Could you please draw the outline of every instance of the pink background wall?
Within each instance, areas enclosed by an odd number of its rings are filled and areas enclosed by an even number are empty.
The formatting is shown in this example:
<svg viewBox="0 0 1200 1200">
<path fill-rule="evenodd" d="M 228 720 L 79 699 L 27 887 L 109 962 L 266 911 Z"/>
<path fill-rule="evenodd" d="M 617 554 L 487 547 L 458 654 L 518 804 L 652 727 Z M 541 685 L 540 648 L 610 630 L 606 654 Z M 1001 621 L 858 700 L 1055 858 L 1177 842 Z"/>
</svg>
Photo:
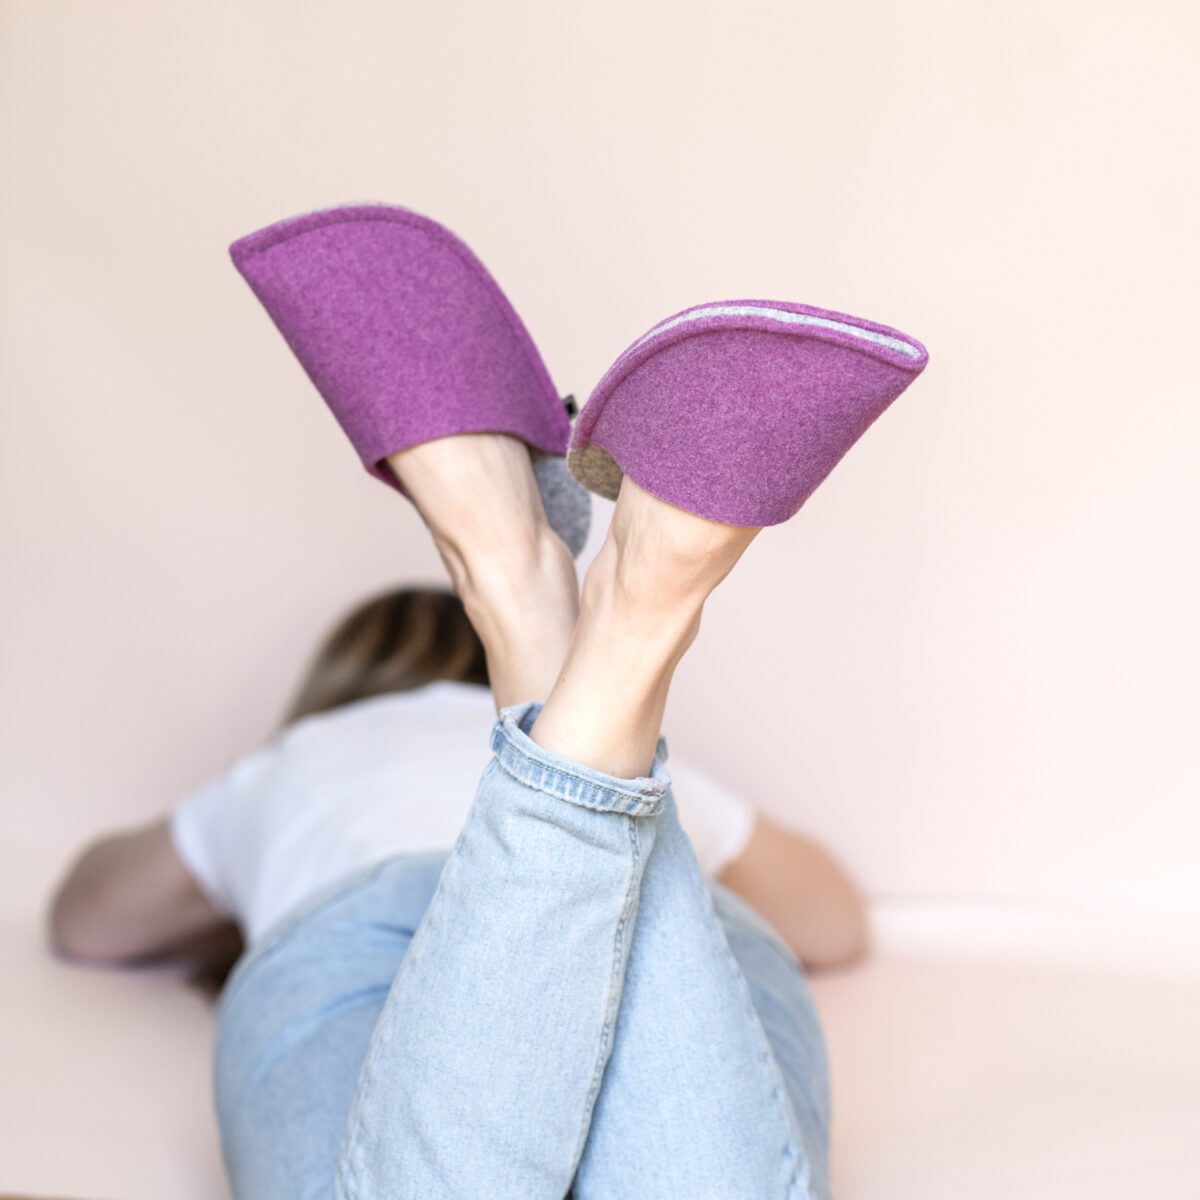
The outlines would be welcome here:
<svg viewBox="0 0 1200 1200">
<path fill-rule="evenodd" d="M 710 608 L 702 640 L 680 677 L 668 731 L 676 748 L 715 769 L 765 807 L 830 840 L 886 909 L 938 900 L 981 913 L 1043 911 L 1065 921 L 1151 913 L 1155 930 L 1200 925 L 1198 469 L 1195 344 L 1198 306 L 1196 7 L 1179 3 L 837 4 L 400 5 L 255 3 L 8 3 L 0 9 L 0 304 L 1 840 L 50 862 L 99 827 L 152 814 L 270 731 L 316 633 L 346 603 L 395 580 L 441 578 L 414 513 L 357 469 L 320 402 L 224 255 L 232 238 L 295 211 L 358 198 L 401 202 L 441 218 L 474 245 L 526 317 L 560 387 L 584 396 L 616 353 L 656 319 L 697 300 L 775 295 L 863 313 L 921 336 L 933 353 L 928 374 L 870 433 L 792 524 L 765 534 Z"/>
</svg>

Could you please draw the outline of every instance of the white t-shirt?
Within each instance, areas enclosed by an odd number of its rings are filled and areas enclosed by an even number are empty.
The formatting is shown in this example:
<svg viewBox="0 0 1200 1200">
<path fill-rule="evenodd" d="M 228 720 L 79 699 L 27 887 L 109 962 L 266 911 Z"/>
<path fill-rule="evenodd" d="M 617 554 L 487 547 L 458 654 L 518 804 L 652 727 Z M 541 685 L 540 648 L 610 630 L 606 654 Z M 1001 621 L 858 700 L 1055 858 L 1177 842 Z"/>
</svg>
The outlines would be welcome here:
<svg viewBox="0 0 1200 1200">
<path fill-rule="evenodd" d="M 490 732 L 495 719 L 490 691 L 473 685 L 441 681 L 416 691 L 374 697 L 302 719 L 285 728 L 269 745 L 237 761 L 228 772 L 183 800 L 172 813 L 170 825 L 176 850 L 200 886 L 221 911 L 237 919 L 250 943 L 306 897 L 369 865 L 398 854 L 449 850 L 464 823 L 481 775 L 491 757 Z M 669 764 L 681 820 L 694 845 L 702 871 L 713 876 L 742 851 L 750 834 L 754 814 L 745 800 L 725 790 L 708 775 L 672 755 Z"/>
</svg>

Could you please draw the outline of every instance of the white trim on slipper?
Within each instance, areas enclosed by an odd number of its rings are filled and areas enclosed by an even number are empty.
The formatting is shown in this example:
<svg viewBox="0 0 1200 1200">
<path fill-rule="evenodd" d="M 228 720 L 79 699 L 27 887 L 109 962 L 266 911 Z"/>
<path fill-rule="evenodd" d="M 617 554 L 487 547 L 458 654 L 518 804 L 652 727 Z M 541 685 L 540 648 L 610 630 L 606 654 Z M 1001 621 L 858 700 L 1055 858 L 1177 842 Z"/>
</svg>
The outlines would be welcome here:
<svg viewBox="0 0 1200 1200">
<path fill-rule="evenodd" d="M 626 353 L 635 349 L 651 338 L 684 323 L 708 317 L 731 316 L 750 316 L 767 318 L 785 324 L 811 326 L 833 330 L 893 350 L 915 360 L 923 356 L 918 348 L 898 338 L 820 316 L 752 305 L 716 305 L 702 308 L 674 317 L 654 328 L 632 345 Z"/>
</svg>

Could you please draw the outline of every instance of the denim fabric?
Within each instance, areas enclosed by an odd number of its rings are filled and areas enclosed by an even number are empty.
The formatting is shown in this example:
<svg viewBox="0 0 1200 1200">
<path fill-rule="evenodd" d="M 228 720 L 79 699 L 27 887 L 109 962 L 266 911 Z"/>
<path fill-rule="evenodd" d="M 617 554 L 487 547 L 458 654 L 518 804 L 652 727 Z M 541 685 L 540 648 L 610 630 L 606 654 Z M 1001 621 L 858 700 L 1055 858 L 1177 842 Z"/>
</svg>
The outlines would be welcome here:
<svg viewBox="0 0 1200 1200">
<path fill-rule="evenodd" d="M 452 852 L 391 859 L 342 883 L 279 924 L 239 966 L 221 999 L 215 1069 L 218 1114 L 229 1175 L 239 1200 L 593 1200 L 763 1200 L 827 1197 L 828 1082 L 822 1038 L 800 967 L 768 924 L 727 890 L 704 882 L 677 818 L 662 741 L 649 778 L 619 779 L 551 754 L 527 737 L 539 706 L 523 705 L 503 711 L 492 734 L 493 757 Z"/>
</svg>

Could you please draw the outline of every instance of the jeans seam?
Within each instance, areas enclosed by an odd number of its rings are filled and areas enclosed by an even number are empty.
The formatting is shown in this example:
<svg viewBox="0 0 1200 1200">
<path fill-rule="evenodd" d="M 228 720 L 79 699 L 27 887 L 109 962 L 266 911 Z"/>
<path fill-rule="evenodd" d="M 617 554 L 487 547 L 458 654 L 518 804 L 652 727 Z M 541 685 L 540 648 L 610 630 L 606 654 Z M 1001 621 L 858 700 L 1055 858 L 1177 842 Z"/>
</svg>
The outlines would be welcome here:
<svg viewBox="0 0 1200 1200">
<path fill-rule="evenodd" d="M 761 1043 L 760 1061 L 766 1069 L 771 1089 L 772 1098 L 784 1119 L 784 1125 L 787 1135 L 782 1154 L 786 1174 L 784 1200 L 812 1200 L 811 1167 L 796 1125 L 795 1113 L 785 1095 L 786 1085 L 765 1029 L 755 1007 L 745 975 L 720 926 L 720 917 L 714 911 L 723 953 L 740 984 L 739 991 L 748 1019 L 756 1030 Z"/>
<path fill-rule="evenodd" d="M 636 906 L 644 864 L 639 831 L 636 818 L 631 818 L 628 825 L 631 854 L 630 872 L 620 918 L 614 934 L 613 956 L 604 1017 L 592 1080 L 586 1097 L 579 1136 L 572 1158 L 572 1176 L 581 1159 L 590 1129 L 591 1118 L 599 1093 L 605 1068 L 610 1057 L 615 1027 L 623 991 L 623 979 L 627 956 L 625 949 L 627 940 L 626 933 Z"/>
</svg>

